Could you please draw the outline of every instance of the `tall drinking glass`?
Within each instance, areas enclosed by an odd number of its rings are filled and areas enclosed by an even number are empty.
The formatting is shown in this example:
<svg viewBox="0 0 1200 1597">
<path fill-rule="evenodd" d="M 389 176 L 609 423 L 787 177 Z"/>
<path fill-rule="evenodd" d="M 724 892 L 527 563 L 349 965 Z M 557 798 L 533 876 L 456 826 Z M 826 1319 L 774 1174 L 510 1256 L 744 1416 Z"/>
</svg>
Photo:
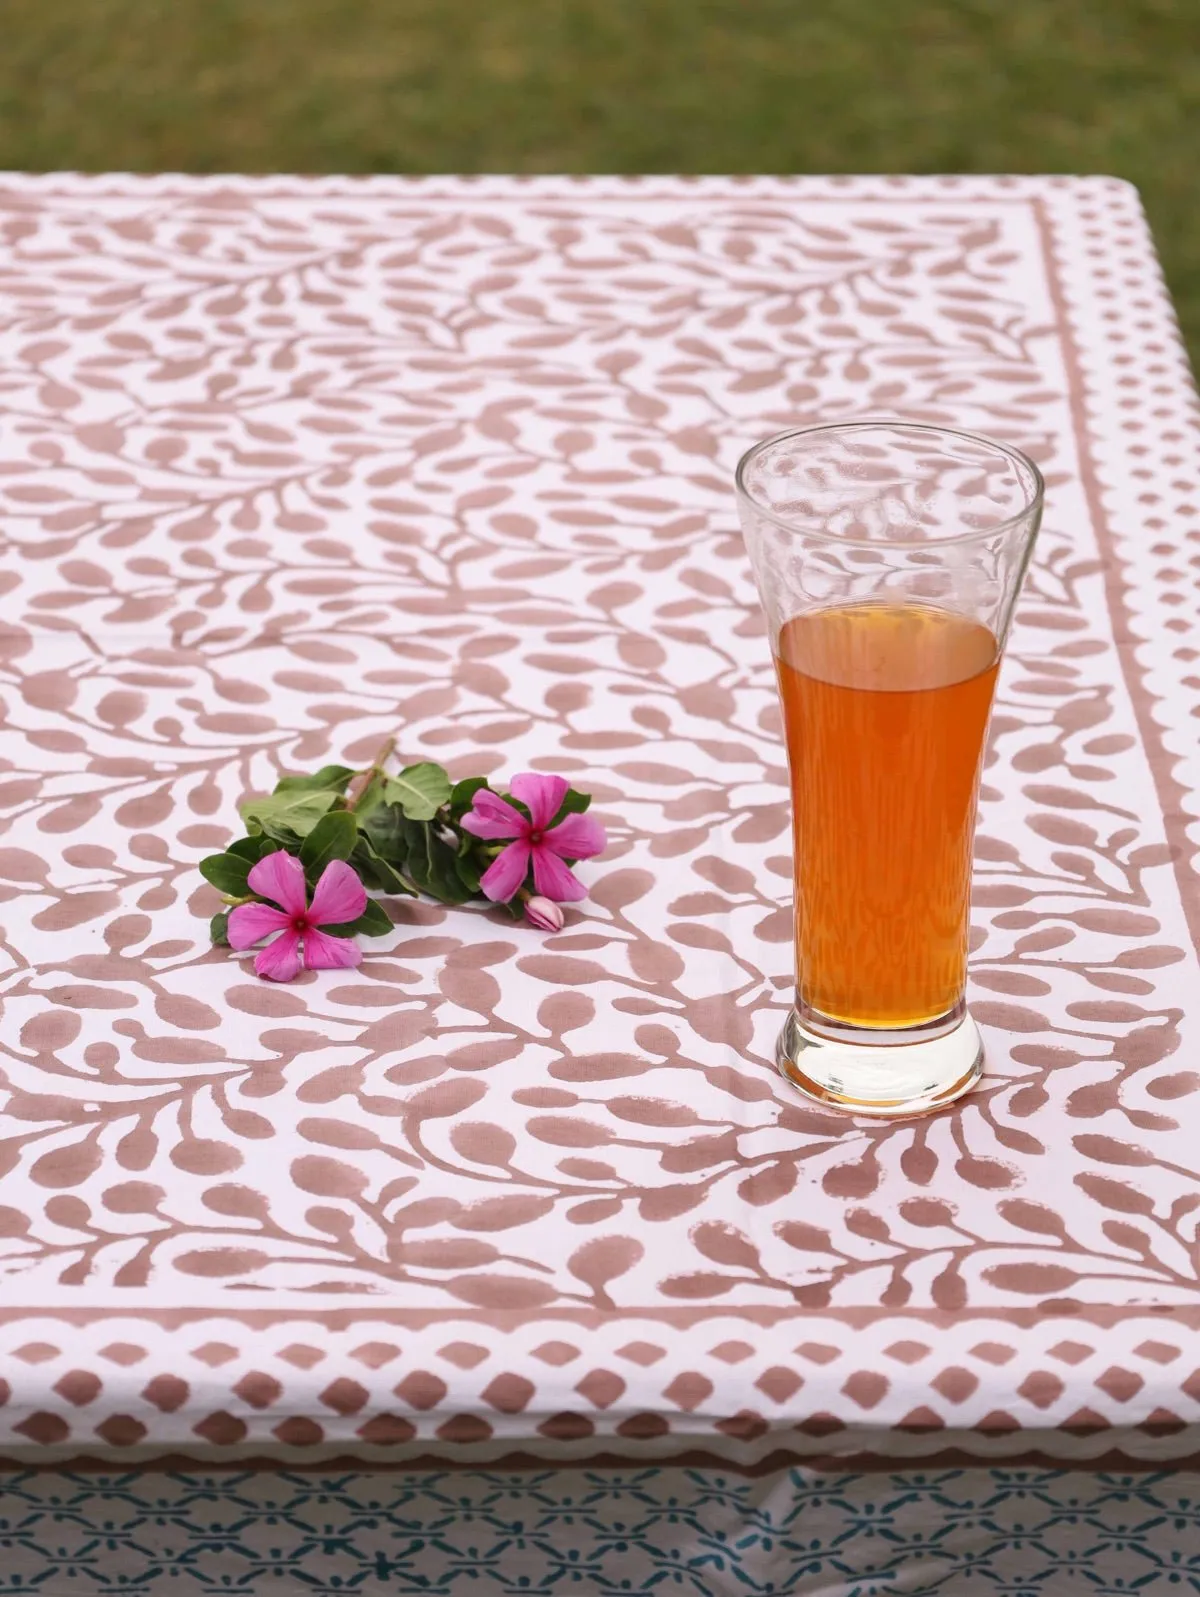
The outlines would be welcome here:
<svg viewBox="0 0 1200 1597">
<path fill-rule="evenodd" d="M 971 863 L 980 769 L 1001 653 L 1041 516 L 1044 483 L 1036 466 L 1019 451 L 978 436 L 919 424 L 865 421 L 802 428 L 758 443 L 741 459 L 736 477 L 740 514 L 767 619 L 777 672 L 790 772 L 794 851 L 796 997 L 776 1050 L 780 1071 L 811 1097 L 862 1114 L 887 1117 L 926 1112 L 967 1092 L 982 1073 L 982 1039 L 964 1004 Z"/>
</svg>

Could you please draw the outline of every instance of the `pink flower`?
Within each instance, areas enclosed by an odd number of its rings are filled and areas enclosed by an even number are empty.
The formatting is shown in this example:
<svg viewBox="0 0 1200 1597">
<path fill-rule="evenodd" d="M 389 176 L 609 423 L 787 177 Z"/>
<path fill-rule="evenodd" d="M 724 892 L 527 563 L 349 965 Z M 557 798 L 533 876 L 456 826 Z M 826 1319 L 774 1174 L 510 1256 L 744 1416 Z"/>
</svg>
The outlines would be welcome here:
<svg viewBox="0 0 1200 1597">
<path fill-rule="evenodd" d="M 607 843 L 604 830 L 595 820 L 584 814 L 569 814 L 556 826 L 550 826 L 566 795 L 569 784 L 561 777 L 526 773 L 512 778 L 511 793 L 530 811 L 528 819 L 504 799 L 484 788 L 474 794 L 472 810 L 464 816 L 460 825 L 475 836 L 487 840 L 512 839 L 481 878 L 481 888 L 486 896 L 496 902 L 508 902 L 523 884 L 532 858 L 535 892 L 557 902 L 573 902 L 586 898 L 586 889 L 562 861 L 589 858 L 601 852 Z"/>
<path fill-rule="evenodd" d="M 361 962 L 361 953 L 353 939 L 330 936 L 318 928 L 323 925 L 342 925 L 358 919 L 366 907 L 367 895 L 356 872 L 342 860 L 327 864 L 308 903 L 304 870 L 298 858 L 281 850 L 266 855 L 248 872 L 249 889 L 277 905 L 254 903 L 236 906 L 229 915 L 227 934 L 231 948 L 242 952 L 275 931 L 280 934 L 256 955 L 255 970 L 260 977 L 277 981 L 291 981 L 302 968 L 321 969 L 353 967 Z"/>
<path fill-rule="evenodd" d="M 564 923 L 564 916 L 561 907 L 548 898 L 541 896 L 532 896 L 526 903 L 525 910 L 526 920 L 537 929 L 548 932 L 557 932 L 562 930 Z"/>
</svg>

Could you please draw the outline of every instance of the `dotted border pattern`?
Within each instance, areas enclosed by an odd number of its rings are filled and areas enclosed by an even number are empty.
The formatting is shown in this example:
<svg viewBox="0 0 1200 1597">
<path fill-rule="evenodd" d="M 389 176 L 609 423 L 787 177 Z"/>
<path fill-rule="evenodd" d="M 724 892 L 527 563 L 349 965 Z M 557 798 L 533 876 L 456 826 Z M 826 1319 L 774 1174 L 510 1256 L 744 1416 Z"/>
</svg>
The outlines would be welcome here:
<svg viewBox="0 0 1200 1597">
<path fill-rule="evenodd" d="M 61 1458 L 96 1449 L 132 1457 L 159 1450 L 232 1460 L 269 1451 L 291 1460 L 348 1454 L 383 1462 L 436 1455 L 489 1463 L 520 1448 L 578 1460 L 603 1452 L 670 1457 L 697 1446 L 742 1466 L 782 1452 L 798 1458 L 868 1452 L 922 1459 L 955 1448 L 997 1460 L 1022 1455 L 1034 1444 L 1053 1457 L 1079 1461 L 1122 1452 L 1147 1462 L 1200 1454 L 1200 1336 L 1195 1315 L 1124 1314 L 1102 1328 L 1070 1316 L 1032 1317 L 1018 1329 L 1011 1317 L 979 1313 L 963 1316 L 875 1313 L 848 1331 L 844 1320 L 794 1313 L 754 1326 L 734 1312 L 637 1319 L 626 1315 L 517 1318 L 503 1331 L 483 1315 L 263 1316 L 249 1327 L 244 1317 L 180 1313 L 161 1326 L 140 1315 L 103 1315 L 69 1326 L 51 1316 L 14 1316 L 0 1323 L 0 1369 L 22 1372 L 19 1393 L 0 1391 L 0 1458 Z M 946 1338 L 952 1327 L 957 1353 L 948 1364 Z M 538 1387 L 518 1373 L 538 1369 Z"/>
</svg>

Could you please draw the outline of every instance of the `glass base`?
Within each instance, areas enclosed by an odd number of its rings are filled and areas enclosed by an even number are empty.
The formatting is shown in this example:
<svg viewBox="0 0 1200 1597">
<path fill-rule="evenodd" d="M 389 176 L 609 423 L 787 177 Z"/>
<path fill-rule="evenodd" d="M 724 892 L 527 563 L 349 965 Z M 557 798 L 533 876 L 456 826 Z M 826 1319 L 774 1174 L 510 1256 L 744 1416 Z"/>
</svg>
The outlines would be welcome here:
<svg viewBox="0 0 1200 1597">
<path fill-rule="evenodd" d="M 983 1046 L 978 1029 L 965 1009 L 949 1023 L 903 1032 L 878 1033 L 841 1027 L 839 1036 L 818 1029 L 793 1008 L 777 1043 L 776 1061 L 781 1074 L 814 1101 L 862 1116 L 896 1118 L 931 1113 L 970 1091 L 982 1076 Z"/>
</svg>

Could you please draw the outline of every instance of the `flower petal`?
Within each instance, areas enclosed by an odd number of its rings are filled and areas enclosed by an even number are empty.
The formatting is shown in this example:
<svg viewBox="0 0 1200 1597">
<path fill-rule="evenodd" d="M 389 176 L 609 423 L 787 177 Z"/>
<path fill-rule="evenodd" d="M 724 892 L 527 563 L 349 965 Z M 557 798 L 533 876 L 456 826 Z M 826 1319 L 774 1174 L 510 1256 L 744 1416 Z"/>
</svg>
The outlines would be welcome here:
<svg viewBox="0 0 1200 1597">
<path fill-rule="evenodd" d="M 351 938 L 330 936 L 311 927 L 304 935 L 304 962 L 308 969 L 330 969 L 357 966 L 361 962 L 362 954 L 355 940 Z"/>
<path fill-rule="evenodd" d="M 356 871 L 346 861 L 334 860 L 326 866 L 316 886 L 308 912 L 308 920 L 312 926 L 344 924 L 358 919 L 366 908 L 367 894 Z"/>
<path fill-rule="evenodd" d="M 544 836 L 544 844 L 560 857 L 578 860 L 592 857 L 602 852 L 607 844 L 606 832 L 599 822 L 585 814 L 571 814 Z"/>
<path fill-rule="evenodd" d="M 227 933 L 230 946 L 237 951 L 244 951 L 273 932 L 283 929 L 290 925 L 291 917 L 282 911 L 268 904 L 255 903 L 236 906 L 229 914 Z"/>
<path fill-rule="evenodd" d="M 464 815 L 461 822 L 463 829 L 480 838 L 494 840 L 522 837 L 530 827 L 523 815 L 507 802 L 489 790 L 481 789 L 474 794 L 473 808 Z"/>
<path fill-rule="evenodd" d="M 510 784 L 510 792 L 529 809 L 532 827 L 542 832 L 549 827 L 561 806 L 569 787 L 567 780 L 560 776 L 546 775 L 535 773 L 524 773 L 514 777 Z"/>
<path fill-rule="evenodd" d="M 256 956 L 255 973 L 262 978 L 282 982 L 291 981 L 302 968 L 299 934 L 290 929 L 282 932 Z"/>
<path fill-rule="evenodd" d="M 554 852 L 543 844 L 533 849 L 533 870 L 536 892 L 558 902 L 576 902 L 587 897 L 587 890 Z"/>
<path fill-rule="evenodd" d="M 529 844 L 523 840 L 517 840 L 505 848 L 481 878 L 481 889 L 488 898 L 496 902 L 508 902 L 525 881 L 531 849 Z"/>
<path fill-rule="evenodd" d="M 280 848 L 267 855 L 252 867 L 248 875 L 248 883 L 251 890 L 264 898 L 272 900 L 290 915 L 301 915 L 306 909 L 307 895 L 303 868 L 297 858 Z"/>
</svg>

